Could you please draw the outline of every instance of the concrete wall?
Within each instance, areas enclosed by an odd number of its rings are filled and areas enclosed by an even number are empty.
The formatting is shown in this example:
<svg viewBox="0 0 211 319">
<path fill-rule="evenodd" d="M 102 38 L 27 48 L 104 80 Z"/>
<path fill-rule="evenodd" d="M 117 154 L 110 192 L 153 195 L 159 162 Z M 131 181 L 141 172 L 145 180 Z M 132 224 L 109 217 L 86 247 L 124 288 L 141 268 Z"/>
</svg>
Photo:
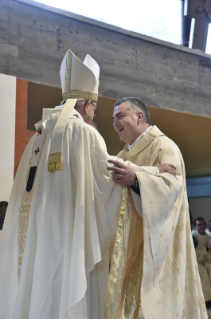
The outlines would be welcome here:
<svg viewBox="0 0 211 319">
<path fill-rule="evenodd" d="M 0 130 L 0 189 L 0 201 L 9 201 L 10 193 L 12 188 L 14 176 L 14 161 L 15 139 L 15 123 L 16 101 L 16 78 L 11 76 L 0 74 L 0 117 L 1 121 Z"/>
<path fill-rule="evenodd" d="M 59 70 L 61 62 L 66 51 L 71 48 L 82 60 L 88 52 L 97 60 L 101 68 L 100 93 L 103 97 L 118 99 L 124 96 L 140 96 L 148 105 L 196 114 L 211 116 L 210 102 L 211 98 L 211 56 L 203 53 L 138 34 L 69 13 L 27 0 L 12 1 L 0 0 L 0 73 L 9 74 L 28 81 L 60 87 Z"/>
</svg>

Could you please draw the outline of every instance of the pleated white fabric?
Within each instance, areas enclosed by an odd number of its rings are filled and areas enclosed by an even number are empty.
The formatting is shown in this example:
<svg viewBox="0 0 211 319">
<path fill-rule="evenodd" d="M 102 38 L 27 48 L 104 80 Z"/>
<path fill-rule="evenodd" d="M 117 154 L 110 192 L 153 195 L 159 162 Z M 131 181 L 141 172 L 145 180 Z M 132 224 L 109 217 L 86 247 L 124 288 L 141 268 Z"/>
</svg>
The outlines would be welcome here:
<svg viewBox="0 0 211 319">
<path fill-rule="evenodd" d="M 64 169 L 54 173 L 48 172 L 48 158 L 53 126 L 58 114 L 42 123 L 43 132 L 45 136 L 44 145 L 40 155 L 33 197 L 29 206 L 27 231 L 20 278 L 18 282 L 18 229 L 20 209 L 25 189 L 33 147 L 37 138 L 37 133 L 32 137 L 25 150 L 17 173 L 8 208 L 0 245 L 0 319 L 94 319 L 103 318 L 103 299 L 105 294 L 108 271 L 108 255 L 106 251 L 114 237 L 117 223 L 119 203 L 121 199 L 122 187 L 114 184 L 109 173 L 106 168 L 108 157 L 105 142 L 96 129 L 85 123 L 79 118 L 70 118 L 66 127 L 63 145 L 63 153 Z M 105 257 L 102 261 L 103 252 Z"/>
</svg>

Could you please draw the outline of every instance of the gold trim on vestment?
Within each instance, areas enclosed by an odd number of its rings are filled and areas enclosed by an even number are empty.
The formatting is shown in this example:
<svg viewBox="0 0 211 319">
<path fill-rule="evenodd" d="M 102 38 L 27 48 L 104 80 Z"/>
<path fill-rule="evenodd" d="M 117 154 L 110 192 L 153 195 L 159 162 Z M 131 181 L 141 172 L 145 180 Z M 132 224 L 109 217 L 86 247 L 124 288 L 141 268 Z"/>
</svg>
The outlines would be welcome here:
<svg viewBox="0 0 211 319">
<path fill-rule="evenodd" d="M 63 94 L 63 98 L 65 93 L 65 92 L 69 92 L 69 90 L 71 86 L 71 75 L 72 59 L 72 53 L 69 49 L 67 52 L 66 64 L 65 75 L 65 89 Z"/>
<path fill-rule="evenodd" d="M 37 165 L 37 168 L 33 184 L 33 186 L 30 192 L 24 191 L 24 193 L 19 211 L 18 233 L 18 281 L 19 281 L 21 274 L 21 270 L 24 252 L 26 241 L 26 237 L 28 226 L 28 215 L 31 209 L 31 204 L 33 197 L 35 188 L 35 184 L 37 177 L 37 173 L 39 168 L 39 164 L 41 159 L 42 152 L 47 138 L 45 138 L 43 142 L 42 148 L 40 154 Z M 32 149 L 32 155 L 33 157 L 33 153 L 35 142 Z M 32 158 L 30 160 L 30 165 L 31 167 L 31 162 Z"/>
<path fill-rule="evenodd" d="M 142 275 L 143 255 L 143 230 L 142 217 L 139 216 L 135 208 L 130 190 L 126 187 L 123 192 L 120 208 L 118 224 L 113 253 L 110 273 L 106 296 L 105 307 L 105 319 L 144 319 L 141 306 L 140 292 Z"/>
<path fill-rule="evenodd" d="M 88 100 L 98 101 L 98 94 L 87 91 L 77 90 L 68 90 L 70 91 L 65 91 L 63 94 L 63 100 L 81 98 Z"/>
<path fill-rule="evenodd" d="M 57 152 L 59 153 L 54 153 L 49 155 L 49 159 L 48 170 L 50 172 L 54 172 L 58 170 L 61 170 L 61 166 L 62 152 Z"/>
</svg>

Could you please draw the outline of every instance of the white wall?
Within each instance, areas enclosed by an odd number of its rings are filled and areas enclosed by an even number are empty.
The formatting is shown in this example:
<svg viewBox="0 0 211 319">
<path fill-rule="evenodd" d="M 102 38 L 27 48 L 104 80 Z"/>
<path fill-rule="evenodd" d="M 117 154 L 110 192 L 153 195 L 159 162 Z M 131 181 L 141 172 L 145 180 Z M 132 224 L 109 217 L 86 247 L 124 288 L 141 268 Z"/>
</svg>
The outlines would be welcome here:
<svg viewBox="0 0 211 319">
<path fill-rule="evenodd" d="M 0 74 L 0 119 L 1 123 L 0 128 L 0 201 L 9 201 L 10 193 L 12 188 L 14 177 L 14 159 L 15 137 L 15 121 L 16 99 L 16 77 Z"/>
</svg>

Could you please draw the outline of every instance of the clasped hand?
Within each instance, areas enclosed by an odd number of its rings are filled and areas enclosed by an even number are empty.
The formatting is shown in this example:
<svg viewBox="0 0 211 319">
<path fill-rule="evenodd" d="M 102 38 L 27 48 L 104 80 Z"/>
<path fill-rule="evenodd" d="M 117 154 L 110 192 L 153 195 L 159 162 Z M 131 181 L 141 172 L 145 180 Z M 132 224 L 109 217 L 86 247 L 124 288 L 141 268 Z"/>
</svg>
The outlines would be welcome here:
<svg viewBox="0 0 211 319">
<path fill-rule="evenodd" d="M 115 166 L 109 167 L 107 167 L 107 170 L 111 171 L 111 174 L 113 179 L 115 183 L 122 184 L 126 186 L 134 186 L 135 184 L 135 171 L 128 166 L 127 166 L 124 164 L 114 160 L 109 160 L 107 161 Z"/>
<path fill-rule="evenodd" d="M 114 160 L 108 160 L 109 163 L 115 165 L 111 167 L 107 167 L 107 170 L 111 171 L 111 174 L 114 182 L 118 184 L 122 184 L 126 186 L 135 186 L 135 180 L 136 176 L 134 170 L 128 166 L 118 161 Z M 159 168 L 159 173 L 168 173 L 176 177 L 176 167 L 172 164 L 165 163 L 161 164 L 158 163 L 154 165 Z"/>
</svg>

